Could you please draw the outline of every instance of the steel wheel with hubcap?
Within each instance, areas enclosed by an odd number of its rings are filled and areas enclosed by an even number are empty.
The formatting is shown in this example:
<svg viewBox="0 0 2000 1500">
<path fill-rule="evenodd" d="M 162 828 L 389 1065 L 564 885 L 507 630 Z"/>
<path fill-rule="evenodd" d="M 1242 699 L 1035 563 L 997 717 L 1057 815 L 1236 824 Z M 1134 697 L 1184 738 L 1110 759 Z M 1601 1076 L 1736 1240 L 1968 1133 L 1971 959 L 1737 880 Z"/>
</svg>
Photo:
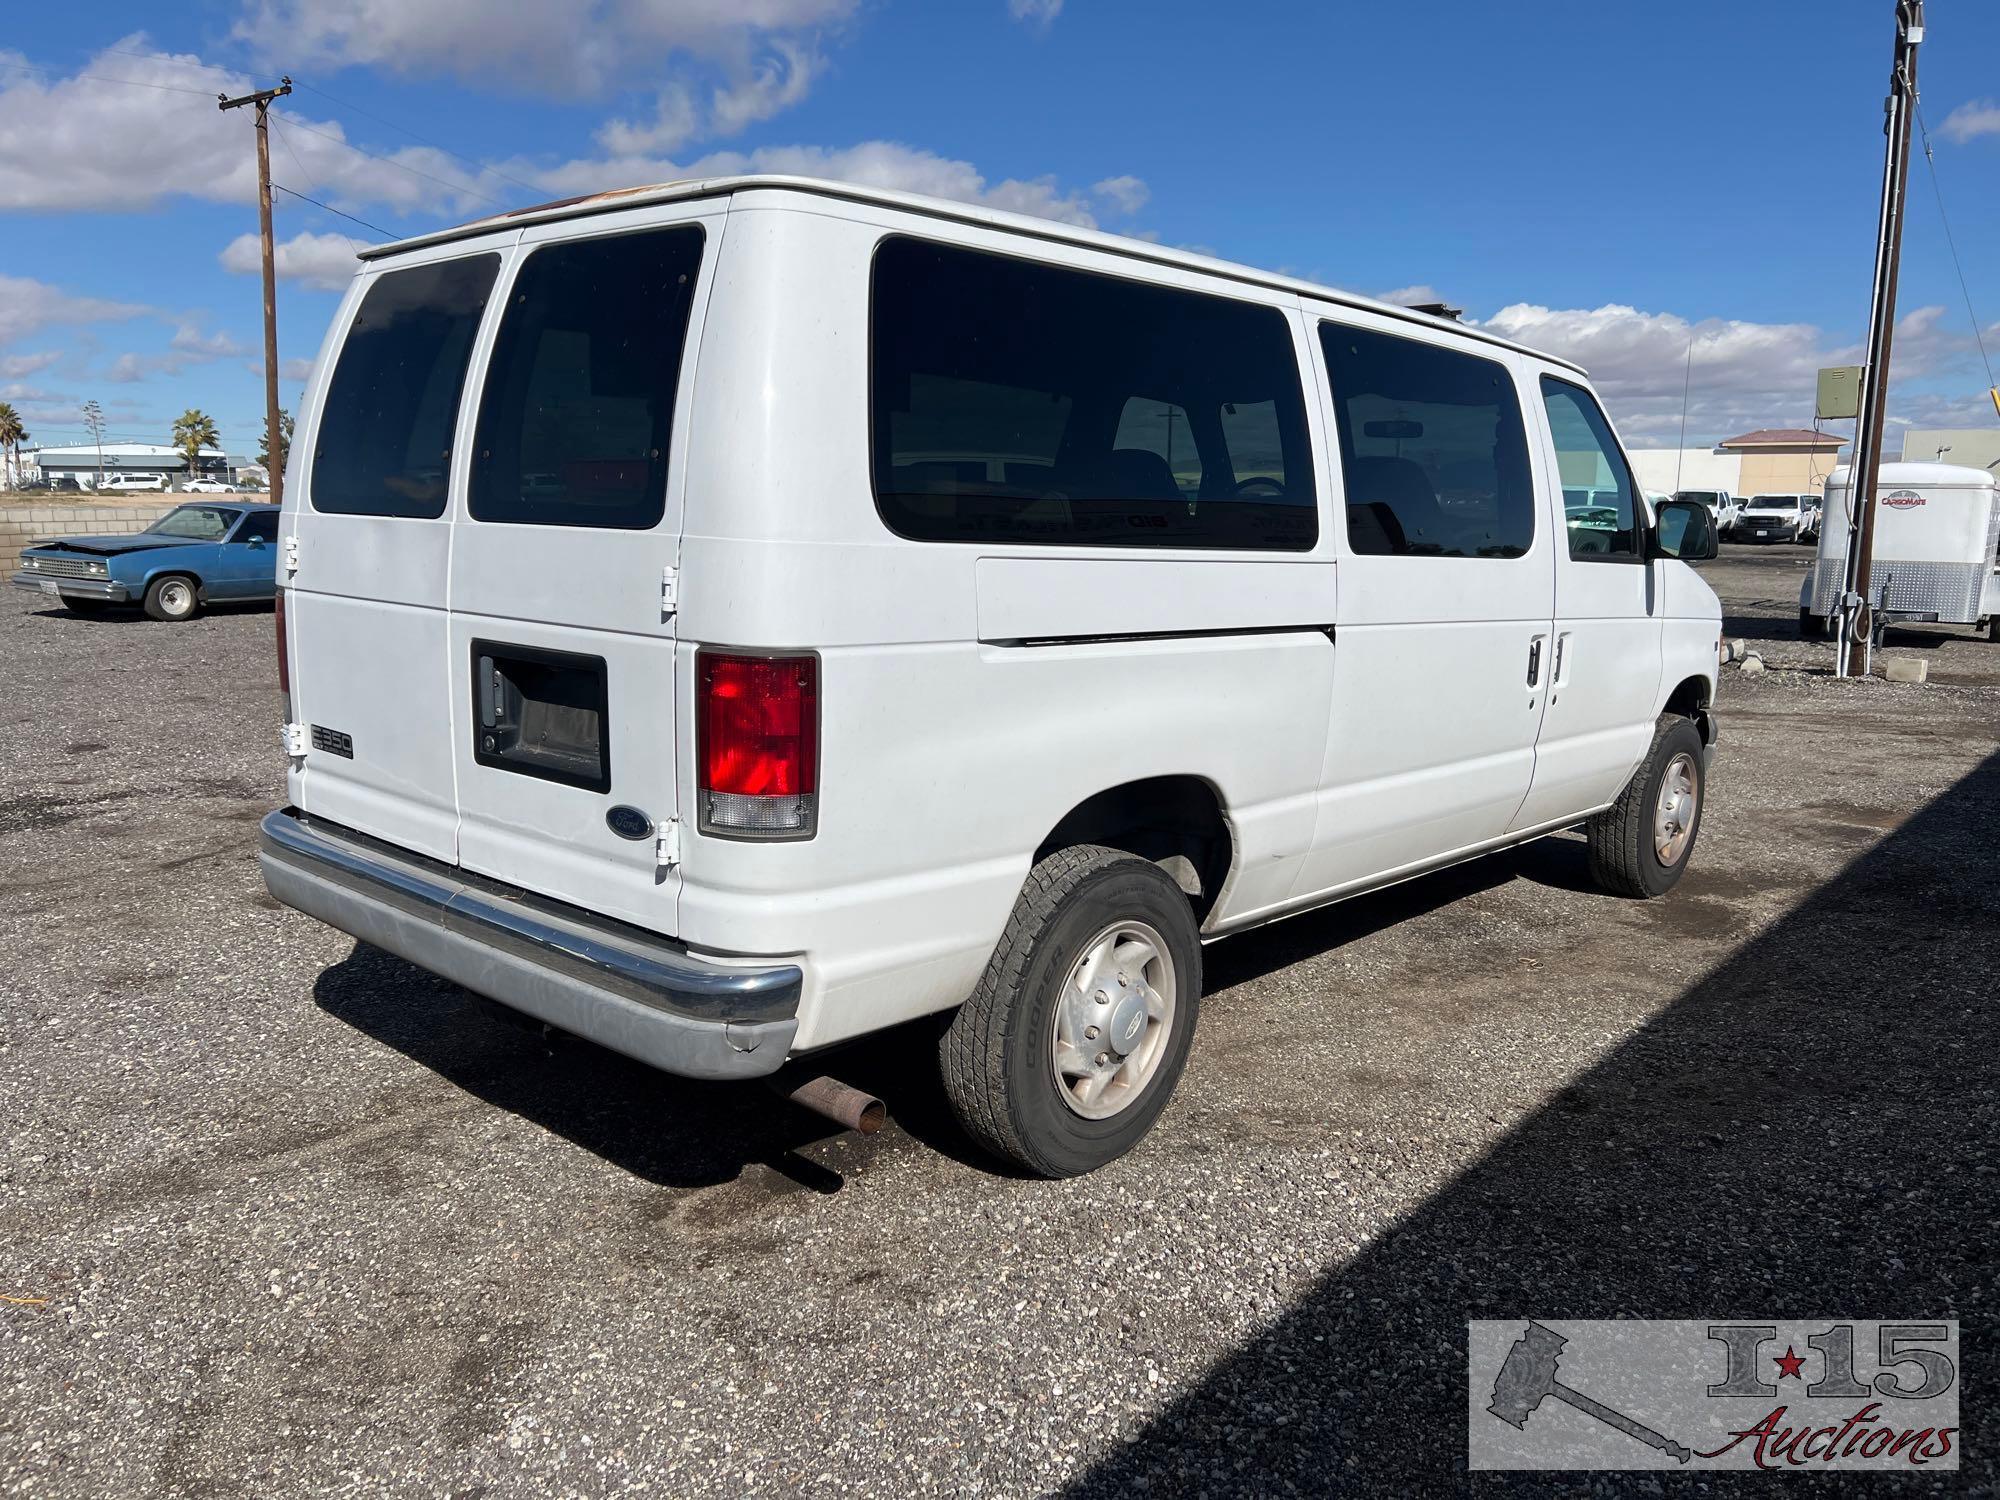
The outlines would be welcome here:
<svg viewBox="0 0 2000 1500">
<path fill-rule="evenodd" d="M 182 575 L 170 575 L 153 580 L 145 594 L 144 607 L 147 614 L 157 620 L 179 622 L 191 618 L 196 612 L 198 597 L 194 581 Z"/>
<path fill-rule="evenodd" d="M 1648 754 L 1613 806 L 1590 819 L 1586 826 L 1591 874 L 1600 886 L 1613 893 L 1642 898 L 1662 896 L 1679 881 L 1691 856 L 1699 832 L 1705 791 L 1705 748 L 1700 730 L 1690 718 L 1669 714 L 1660 718 Z"/>
<path fill-rule="evenodd" d="M 1039 1175 L 1059 1178 L 1088 1172 L 1127 1152 L 1145 1136 L 1166 1106 L 1186 1062 L 1198 1013 L 1201 955 L 1199 931 L 1189 897 L 1155 863 L 1123 851 L 1081 844 L 1049 855 L 1035 865 L 979 984 L 940 1037 L 940 1070 L 947 1095 L 967 1132 L 985 1148 Z"/>
<path fill-rule="evenodd" d="M 1655 853 L 1662 866 L 1678 865 L 1691 839 L 1697 816 L 1699 791 L 1693 757 L 1684 752 L 1675 756 L 1665 769 L 1656 803 L 1653 829 Z"/>
<path fill-rule="evenodd" d="M 1137 922 L 1111 924 L 1088 943 L 1055 1009 L 1052 1065 L 1066 1105 L 1086 1119 L 1105 1119 L 1118 1113 L 1140 1097 L 1164 1057 L 1174 1011 L 1175 977 L 1164 939 L 1149 926 Z"/>
</svg>

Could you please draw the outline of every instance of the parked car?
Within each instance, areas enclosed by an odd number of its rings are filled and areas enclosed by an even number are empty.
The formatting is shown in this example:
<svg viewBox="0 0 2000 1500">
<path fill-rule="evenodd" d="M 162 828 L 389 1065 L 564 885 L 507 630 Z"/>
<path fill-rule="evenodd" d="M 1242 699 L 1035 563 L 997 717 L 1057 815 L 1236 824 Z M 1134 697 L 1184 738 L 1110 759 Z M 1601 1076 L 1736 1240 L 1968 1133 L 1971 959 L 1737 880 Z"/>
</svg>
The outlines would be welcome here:
<svg viewBox="0 0 2000 1500">
<path fill-rule="evenodd" d="M 188 493 L 213 494 L 227 494 L 235 492 L 235 487 L 224 481 L 211 478 L 198 478 L 186 482 L 181 488 Z"/>
<path fill-rule="evenodd" d="M 203 503 L 178 506 L 141 532 L 132 535 L 80 537 L 37 543 L 23 550 L 13 582 L 59 599 L 71 611 L 88 614 L 116 604 L 137 602 L 156 620 L 185 621 L 210 601 L 269 599 L 275 595 L 279 509 L 271 505 Z"/>
<path fill-rule="evenodd" d="M 1803 521 L 1805 497 L 1795 494 L 1760 494 L 1751 497 L 1744 506 L 1734 528 L 1734 539 L 1747 542 L 1796 541 Z"/>
<path fill-rule="evenodd" d="M 1735 496 L 1726 490 L 1687 490 L 1675 492 L 1675 500 L 1702 502 L 1709 510 L 1718 536 L 1727 539 L 1740 517 L 1740 506 Z"/>
<path fill-rule="evenodd" d="M 1817 494 L 1801 495 L 1801 515 L 1797 538 L 1800 543 L 1808 545 L 1816 543 L 1820 535 L 1822 502 L 1821 496 Z"/>
<path fill-rule="evenodd" d="M 162 474 L 133 472 L 107 477 L 99 486 L 101 490 L 127 492 L 165 492 L 169 485 Z"/>
<path fill-rule="evenodd" d="M 939 1012 L 943 1087 L 969 1134 L 990 1151 L 1045 1176 L 1087 1172 L 1134 1146 L 1165 1109 L 1195 1038 L 1205 941 L 1557 830 L 1582 826 L 1596 881 L 1631 898 L 1666 893 L 1687 867 L 1704 807 L 1721 619 L 1717 597 L 1685 561 L 1715 552 L 1707 508 L 1670 502 L 1650 524 L 1624 452 L 1582 369 L 1474 328 L 1143 242 L 845 183 L 715 178 L 550 207 L 365 253 L 302 411 L 282 523 L 288 568 L 279 608 L 289 806 L 264 820 L 261 866 L 276 899 L 541 1020 L 687 1077 L 789 1076 L 839 1119 L 853 1094 L 816 1086 L 833 1045 Z M 1597 473 L 1590 526 L 1570 528 L 1557 472 Z"/>
</svg>

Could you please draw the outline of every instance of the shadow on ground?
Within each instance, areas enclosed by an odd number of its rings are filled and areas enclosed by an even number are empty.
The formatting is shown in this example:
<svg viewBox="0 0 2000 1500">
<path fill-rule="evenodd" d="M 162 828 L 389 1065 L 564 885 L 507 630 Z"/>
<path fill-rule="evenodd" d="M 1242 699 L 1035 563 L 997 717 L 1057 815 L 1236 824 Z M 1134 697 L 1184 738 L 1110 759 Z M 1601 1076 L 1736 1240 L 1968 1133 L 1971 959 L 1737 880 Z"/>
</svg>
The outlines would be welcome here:
<svg viewBox="0 0 2000 1500">
<path fill-rule="evenodd" d="M 1476 1487 L 1534 1494 L 1661 1492 L 1652 1476 L 1471 1476 L 1464 1471 L 1468 1319 L 1643 1317 L 1962 1318 L 1965 1472 L 1907 1474 L 1901 1483 L 1992 1495 L 1999 1470 L 1991 1412 L 2000 1130 L 1994 1008 L 2000 997 L 2000 756 L 1994 756 L 1726 961 L 1603 1061 L 1584 1073 L 1457 1180 L 1305 1296 L 1265 1334 L 1223 1361 L 1139 1436 L 1074 1482 L 1070 1495 L 1459 1494 Z M 1799 1474 L 1783 1483 L 1853 1492 L 1848 1476 Z M 1739 1484 L 1688 1477 L 1681 1484 L 1734 1492 Z"/>
</svg>

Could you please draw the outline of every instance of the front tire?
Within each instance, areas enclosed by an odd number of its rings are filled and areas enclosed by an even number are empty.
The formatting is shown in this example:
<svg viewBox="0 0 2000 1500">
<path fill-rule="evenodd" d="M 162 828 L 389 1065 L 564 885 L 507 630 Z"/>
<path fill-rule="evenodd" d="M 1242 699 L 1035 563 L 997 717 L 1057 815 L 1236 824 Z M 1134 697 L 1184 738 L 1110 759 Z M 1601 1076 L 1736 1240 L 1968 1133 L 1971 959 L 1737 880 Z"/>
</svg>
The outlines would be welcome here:
<svg viewBox="0 0 2000 1500">
<path fill-rule="evenodd" d="M 1125 1154 L 1145 1136 L 1164 1109 L 1185 1066 L 1197 1019 L 1201 982 L 1200 936 L 1187 896 L 1156 864 L 1121 851 L 1085 845 L 1061 850 L 1035 865 L 976 991 L 953 1017 L 938 1046 L 944 1090 L 967 1133 L 992 1153 L 1042 1177 L 1061 1178 L 1087 1173 Z"/>
<path fill-rule="evenodd" d="M 1690 719 L 1668 714 L 1659 720 L 1647 757 L 1612 807 L 1590 819 L 1586 826 L 1590 872 L 1597 885 L 1611 893 L 1643 900 L 1664 895 L 1678 883 L 1693 853 L 1705 806 L 1705 765 L 1702 735 Z"/>
<path fill-rule="evenodd" d="M 184 575 L 167 575 L 154 579 L 147 589 L 144 600 L 144 611 L 153 620 L 178 623 L 189 620 L 197 613 L 199 601 L 197 587 L 192 579 Z"/>
</svg>

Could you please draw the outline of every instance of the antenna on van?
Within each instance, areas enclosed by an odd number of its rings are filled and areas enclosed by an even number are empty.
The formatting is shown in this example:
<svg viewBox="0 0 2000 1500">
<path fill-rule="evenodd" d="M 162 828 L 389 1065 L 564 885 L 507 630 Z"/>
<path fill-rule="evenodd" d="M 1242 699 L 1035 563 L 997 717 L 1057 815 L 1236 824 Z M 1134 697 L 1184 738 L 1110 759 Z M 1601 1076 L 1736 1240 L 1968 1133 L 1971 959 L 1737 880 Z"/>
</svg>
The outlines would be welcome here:
<svg viewBox="0 0 2000 1500">
<path fill-rule="evenodd" d="M 1675 493 L 1680 493 L 1681 470 L 1686 450 L 1685 439 L 1691 383 L 1691 368 L 1696 336 L 1691 328 L 1684 373 L 1683 409 L 1681 415 L 1680 436 L 1676 462 Z"/>
</svg>

